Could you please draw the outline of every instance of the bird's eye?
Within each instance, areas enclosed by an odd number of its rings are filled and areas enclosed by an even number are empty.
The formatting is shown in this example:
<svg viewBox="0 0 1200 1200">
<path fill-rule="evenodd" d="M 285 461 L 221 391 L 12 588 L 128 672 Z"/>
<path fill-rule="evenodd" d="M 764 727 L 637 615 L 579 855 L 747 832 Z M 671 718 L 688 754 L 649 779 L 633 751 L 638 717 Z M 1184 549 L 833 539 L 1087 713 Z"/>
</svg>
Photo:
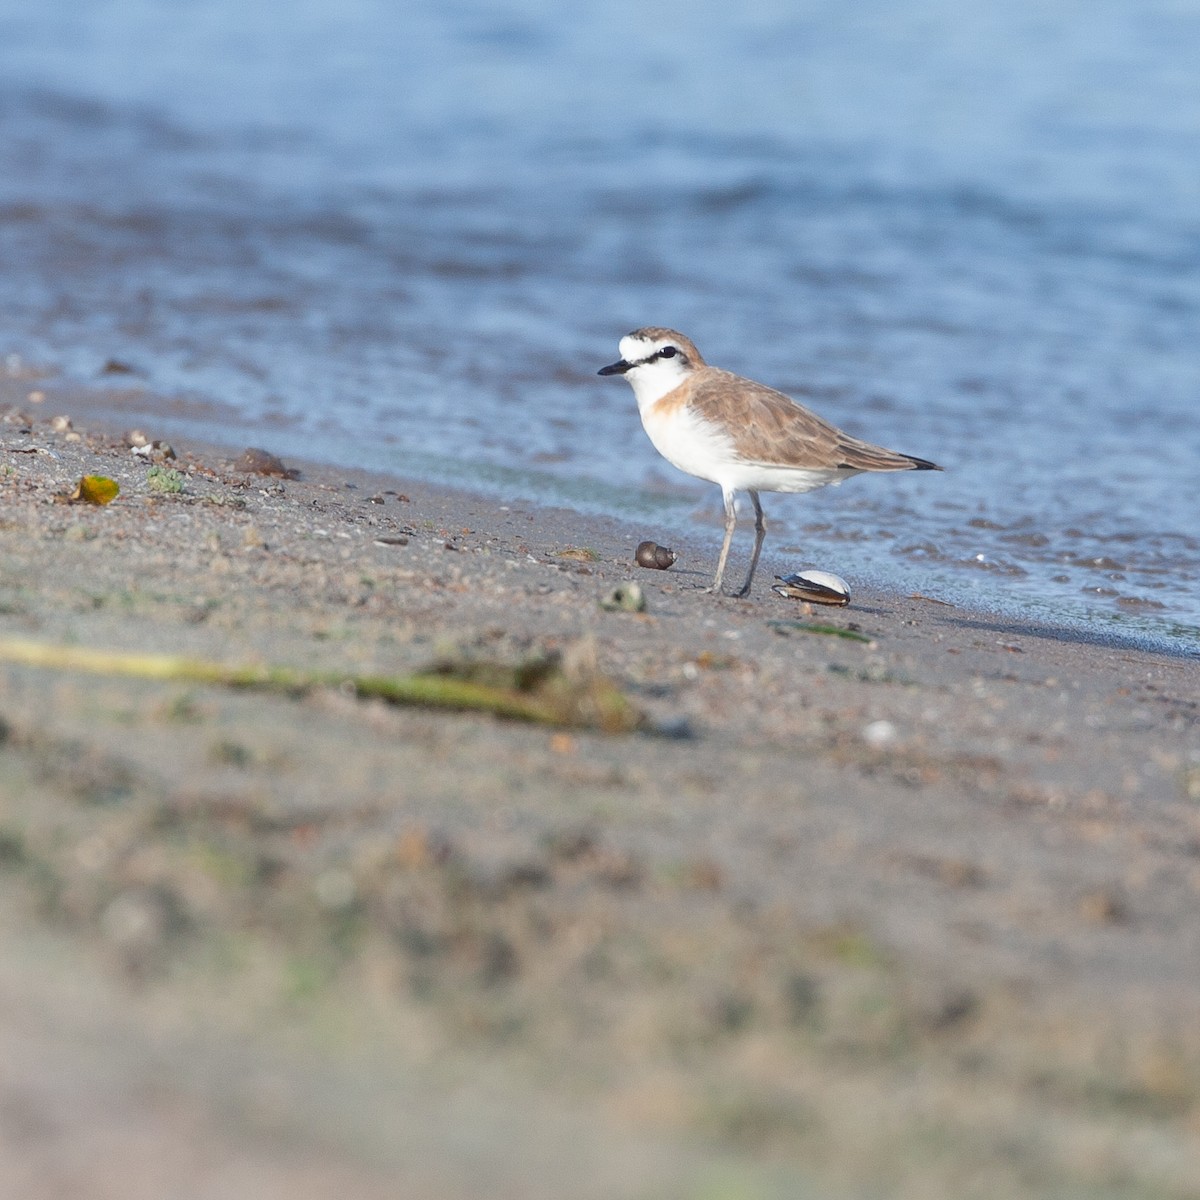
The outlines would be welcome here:
<svg viewBox="0 0 1200 1200">
<path fill-rule="evenodd" d="M 669 345 L 660 350 L 658 353 L 660 358 L 668 359 L 670 358 L 674 358 L 679 352 L 676 347 Z"/>
</svg>

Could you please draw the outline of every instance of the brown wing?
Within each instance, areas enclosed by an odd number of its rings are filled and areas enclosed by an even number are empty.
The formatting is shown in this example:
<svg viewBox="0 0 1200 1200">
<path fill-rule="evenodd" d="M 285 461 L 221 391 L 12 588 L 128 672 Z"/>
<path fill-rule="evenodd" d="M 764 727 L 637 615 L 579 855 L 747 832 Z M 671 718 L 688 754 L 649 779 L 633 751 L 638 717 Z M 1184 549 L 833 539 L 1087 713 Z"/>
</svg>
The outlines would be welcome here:
<svg viewBox="0 0 1200 1200">
<path fill-rule="evenodd" d="M 747 463 L 814 469 L 838 468 L 855 471 L 890 471 L 916 469 L 939 469 L 931 463 L 876 446 L 843 432 L 781 392 L 720 369 L 708 367 L 693 375 L 688 404 L 698 415 L 730 430 L 738 457 Z"/>
</svg>

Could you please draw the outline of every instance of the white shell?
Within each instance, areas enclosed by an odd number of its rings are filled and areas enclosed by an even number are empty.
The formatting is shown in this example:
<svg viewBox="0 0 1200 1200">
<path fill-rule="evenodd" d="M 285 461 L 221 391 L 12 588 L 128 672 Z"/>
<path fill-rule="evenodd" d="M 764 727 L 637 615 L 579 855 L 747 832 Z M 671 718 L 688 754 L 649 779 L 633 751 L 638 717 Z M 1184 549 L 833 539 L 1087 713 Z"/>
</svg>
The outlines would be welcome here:
<svg viewBox="0 0 1200 1200">
<path fill-rule="evenodd" d="M 810 602 L 845 607 L 850 601 L 851 594 L 849 586 L 844 579 L 832 573 L 819 570 L 807 570 L 777 578 L 778 582 L 771 590 L 786 598 L 798 599 Z"/>
</svg>

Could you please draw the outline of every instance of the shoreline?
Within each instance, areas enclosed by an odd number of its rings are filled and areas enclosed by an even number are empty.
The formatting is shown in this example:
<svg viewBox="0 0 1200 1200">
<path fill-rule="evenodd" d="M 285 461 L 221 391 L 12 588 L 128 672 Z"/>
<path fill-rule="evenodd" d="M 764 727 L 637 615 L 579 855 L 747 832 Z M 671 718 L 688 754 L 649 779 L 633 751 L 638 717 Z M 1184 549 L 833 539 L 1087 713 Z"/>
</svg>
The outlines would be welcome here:
<svg viewBox="0 0 1200 1200">
<path fill-rule="evenodd" d="M 849 608 L 807 611 L 771 595 L 766 568 L 750 601 L 701 595 L 712 559 L 684 540 L 684 559 L 667 573 L 633 567 L 632 547 L 656 530 L 352 471 L 304 465 L 297 480 L 237 472 L 225 448 L 177 443 L 182 492 L 153 492 L 147 469 L 92 411 L 75 431 L 50 427 L 59 399 L 50 385 L 30 424 L 1 423 L 0 638 L 367 674 L 415 671 L 441 660 L 510 664 L 557 652 L 612 680 L 668 737 L 557 730 L 355 699 L 332 687 L 294 696 L 2 665 L 4 887 L 14 913 L 2 999 L 43 1049 L 61 1030 L 85 1044 L 122 1101 L 81 1115 L 101 1149 L 127 1143 L 144 1113 L 134 1098 L 151 1062 L 174 1063 L 157 1085 L 181 1097 L 194 1037 L 212 1049 L 263 1037 L 262 1070 L 292 1081 L 335 1072 L 355 1098 L 318 1140 L 324 1167 L 355 1173 L 347 1194 L 372 1195 L 374 1174 L 453 1198 L 500 1180 L 499 1194 L 556 1197 L 573 1169 L 608 1163 L 577 1195 L 692 1195 L 728 1176 L 748 1195 L 858 1195 L 898 1181 L 931 1197 L 958 1197 L 968 1176 L 993 1196 L 1187 1194 L 1200 1144 L 1200 933 L 1191 917 L 1200 888 L 1200 682 L 1189 656 L 859 587 Z M 276 1181 L 290 1168 L 270 1137 L 271 1121 L 305 1141 L 325 1118 L 286 1087 L 270 1119 L 239 1127 L 232 1067 L 189 1090 L 187 1103 Z M 499 1078 L 532 1114 L 571 1110 L 588 1132 L 546 1167 L 535 1128 L 519 1129 L 485 1078 Z M 111 475 L 123 491 L 107 508 L 55 502 L 84 474 Z M 85 1020 L 83 997 L 42 1010 L 36 1000 L 76 973 L 108 998 Z M 103 1047 L 122 1010 L 159 1031 L 118 1060 Z M 598 600 L 631 577 L 646 591 L 646 613 L 603 611 Z M 45 1087 L 45 1059 L 30 1055 L 4 1084 L 10 1098 Z M 426 1101 L 437 1113 L 419 1149 L 393 1139 Z M 436 1084 L 388 1107 L 386 1079 L 408 1072 Z M 161 1129 L 146 1158 L 183 1155 L 179 1132 Z M 49 1152 L 10 1135 L 11 1163 Z M 461 1151 L 466 1127 L 483 1131 L 477 1156 Z"/>
<path fill-rule="evenodd" d="M 192 410 L 198 405 L 208 423 L 220 419 L 219 406 L 212 402 L 158 396 L 140 383 L 132 390 L 64 381 L 35 369 L 27 377 L 0 377 L 0 409 L 17 408 L 44 419 L 53 413 L 76 414 L 85 426 L 114 440 L 133 427 L 146 426 L 149 437 L 162 436 L 161 424 L 178 443 L 216 460 L 234 460 L 251 443 L 281 455 L 308 479 L 347 481 L 376 493 L 397 488 L 445 495 L 461 508 L 503 509 L 506 505 L 554 516 L 556 527 L 572 521 L 584 533 L 593 526 L 611 538 L 656 539 L 680 549 L 701 574 L 714 564 L 722 532 L 716 523 L 706 536 L 680 515 L 633 517 L 591 507 L 573 508 L 569 501 L 545 501 L 519 491 L 508 501 L 499 487 L 472 488 L 380 466 L 327 462 L 280 450 L 279 443 L 292 444 L 293 435 L 273 438 L 269 430 L 245 431 L 247 441 L 169 432 L 198 422 Z M 994 597 L 994 603 L 980 603 L 962 583 L 947 587 L 954 600 L 930 594 L 929 598 L 1016 632 L 1118 649 L 1125 647 L 1178 658 L 1200 660 L 1200 644 L 1190 627 L 1170 617 L 1152 618 L 1151 625 L 1141 624 L 1135 614 L 1118 612 L 1067 615 L 1058 620 L 1037 614 L 1030 604 Z M 756 581 L 755 602 L 774 603 L 770 592 L 772 547 L 769 538 Z M 903 599 L 908 589 L 868 577 L 868 583 L 854 585 L 855 593 Z M 736 572 L 739 551 L 753 541 L 750 523 L 742 519 L 735 537 L 730 563 Z M 824 564 L 790 562 L 781 569 L 834 569 Z M 176 411 L 157 422 L 151 413 L 160 404 Z M 24 401 L 31 390 L 48 397 L 36 406 Z"/>
</svg>

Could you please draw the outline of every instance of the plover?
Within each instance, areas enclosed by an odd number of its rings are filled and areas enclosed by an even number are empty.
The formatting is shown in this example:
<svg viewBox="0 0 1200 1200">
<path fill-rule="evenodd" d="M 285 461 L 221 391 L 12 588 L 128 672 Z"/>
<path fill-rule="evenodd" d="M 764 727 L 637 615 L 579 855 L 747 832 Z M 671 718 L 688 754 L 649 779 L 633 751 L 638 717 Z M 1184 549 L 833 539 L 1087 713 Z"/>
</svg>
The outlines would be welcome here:
<svg viewBox="0 0 1200 1200">
<path fill-rule="evenodd" d="M 942 469 L 931 462 L 876 446 L 840 430 L 779 391 L 707 364 L 690 339 L 671 328 L 645 327 L 629 333 L 619 341 L 620 360 L 600 369 L 599 375 L 625 375 L 633 389 L 645 431 L 658 452 L 678 469 L 722 487 L 726 530 L 711 591 L 719 593 L 736 523 L 735 494 L 747 490 L 754 508 L 756 539 L 745 583 L 736 596 L 749 595 L 767 528 L 758 492 L 764 491 L 801 493 L 842 481 L 860 473 Z"/>
</svg>

